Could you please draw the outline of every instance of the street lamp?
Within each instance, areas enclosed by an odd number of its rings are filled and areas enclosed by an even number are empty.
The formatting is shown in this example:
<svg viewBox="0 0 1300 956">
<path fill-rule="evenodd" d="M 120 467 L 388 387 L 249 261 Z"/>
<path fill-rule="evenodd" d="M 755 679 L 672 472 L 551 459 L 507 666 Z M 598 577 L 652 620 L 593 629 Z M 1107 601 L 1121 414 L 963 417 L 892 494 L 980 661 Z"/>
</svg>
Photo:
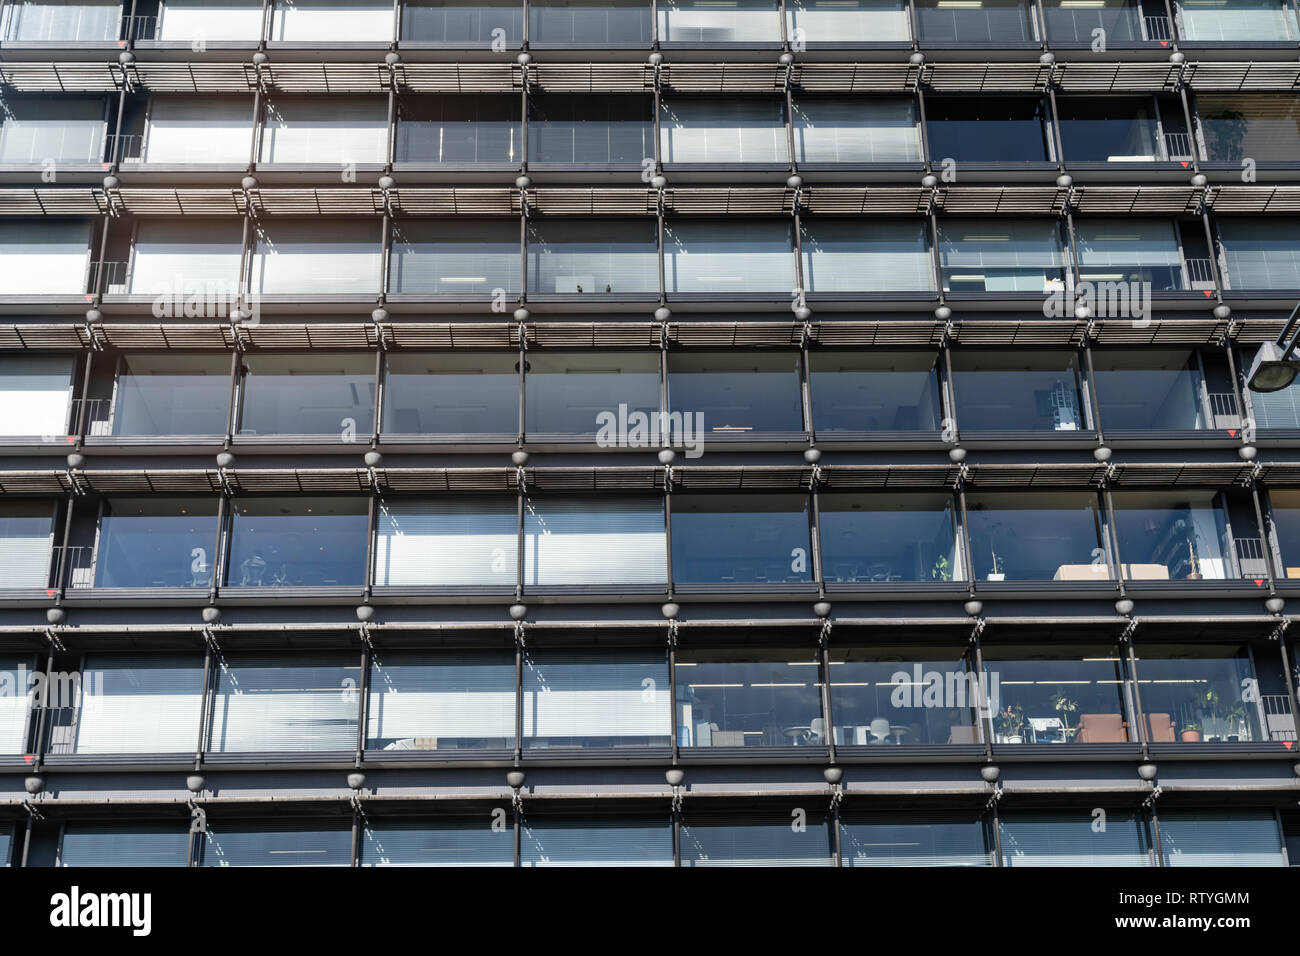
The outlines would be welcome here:
<svg viewBox="0 0 1300 956">
<path fill-rule="evenodd" d="M 1263 344 L 1256 355 L 1248 375 L 1248 388 L 1253 391 L 1263 393 L 1279 391 L 1289 386 L 1300 371 L 1300 359 L 1295 356 L 1300 339 L 1300 324 L 1296 321 L 1300 315 L 1300 303 L 1298 303 L 1275 341 Z"/>
</svg>

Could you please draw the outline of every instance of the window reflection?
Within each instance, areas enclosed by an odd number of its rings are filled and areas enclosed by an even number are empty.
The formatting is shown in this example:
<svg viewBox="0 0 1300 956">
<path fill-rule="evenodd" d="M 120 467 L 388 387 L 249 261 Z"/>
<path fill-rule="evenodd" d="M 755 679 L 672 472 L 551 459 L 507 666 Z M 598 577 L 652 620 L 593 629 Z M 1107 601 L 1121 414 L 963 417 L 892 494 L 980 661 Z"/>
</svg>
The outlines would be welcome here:
<svg viewBox="0 0 1300 956">
<path fill-rule="evenodd" d="M 816 652 L 802 649 L 743 649 L 683 650 L 678 653 L 676 683 L 679 745 L 683 747 L 759 747 L 825 745 L 828 739 L 821 711 L 819 669 Z"/>
<path fill-rule="evenodd" d="M 663 651 L 604 651 L 598 654 L 544 650 L 526 651 L 523 662 L 523 741 L 525 749 L 540 750 L 555 747 L 603 748 L 668 746 L 672 737 L 667 656 Z"/>
<path fill-rule="evenodd" d="M 223 355 L 136 355 L 122 357 L 118 376 L 116 398 L 112 419 L 112 434 L 119 435 L 175 436 L 180 435 L 224 435 L 228 410 L 231 369 L 229 360 Z"/>
<path fill-rule="evenodd" d="M 833 352 L 814 350 L 809 352 L 809 384 L 814 429 L 818 432 L 939 431 L 942 415 L 936 353 L 883 351 L 861 352 Z"/>
<path fill-rule="evenodd" d="M 519 377 L 517 352 L 479 353 L 456 350 L 448 353 L 388 353 L 384 393 L 383 431 L 388 434 L 433 435 L 515 436 L 519 429 Z"/>
<path fill-rule="evenodd" d="M 1132 729 L 1125 691 L 1125 670 L 1119 651 L 1115 645 L 1040 647 L 996 644 L 982 648 L 990 704 L 986 728 L 995 744 L 1078 744 L 1123 743 L 1137 740 L 1136 730 Z"/>
<path fill-rule="evenodd" d="M 745 495 L 726 496 L 674 495 L 672 499 L 672 560 L 675 581 L 685 583 L 752 584 L 781 584 L 811 581 L 811 559 L 807 496 L 797 495 Z"/>
<path fill-rule="evenodd" d="M 270 355 L 260 354 L 244 356 L 239 431 L 240 435 L 337 435 L 343 440 L 368 436 L 374 426 L 375 363 L 372 355 L 353 353 L 347 354 Z"/>
<path fill-rule="evenodd" d="M 231 554 L 226 583 L 233 586 L 263 587 L 363 585 L 365 581 L 367 510 L 364 500 L 335 498 L 241 498 L 234 501 L 231 540 Z"/>
<path fill-rule="evenodd" d="M 1109 581 L 1112 576 L 1103 543 L 1102 519 L 1096 493 L 972 494 L 966 499 L 971 556 L 977 581 Z"/>
<path fill-rule="evenodd" d="M 1005 430 L 1075 432 L 1087 427 L 1076 354 L 1071 352 L 1029 351 L 1014 354 L 977 351 L 953 350 L 951 360 L 959 427 L 963 430 Z"/>
<path fill-rule="evenodd" d="M 843 866 L 992 866 L 991 841 L 985 822 L 977 815 L 959 812 L 931 812 L 919 813 L 857 811 L 843 814 L 841 825 L 841 851 Z"/>
<path fill-rule="evenodd" d="M 819 496 L 821 547 L 824 581 L 840 583 L 946 582 L 966 579 L 957 545 L 952 499 L 946 494 L 889 494 L 851 495 L 830 493 Z"/>
<path fill-rule="evenodd" d="M 921 647 L 907 648 L 885 646 L 866 648 L 842 648 L 831 651 L 830 690 L 835 746 L 978 744 L 976 717 L 988 689 L 978 686 L 977 676 L 967 665 L 966 656 L 962 650 L 944 647 Z"/>
<path fill-rule="evenodd" d="M 111 499 L 105 502 L 100 527 L 94 579 L 95 587 L 208 587 L 212 584 L 217 532 L 217 501 L 210 498 L 154 499 Z"/>
</svg>

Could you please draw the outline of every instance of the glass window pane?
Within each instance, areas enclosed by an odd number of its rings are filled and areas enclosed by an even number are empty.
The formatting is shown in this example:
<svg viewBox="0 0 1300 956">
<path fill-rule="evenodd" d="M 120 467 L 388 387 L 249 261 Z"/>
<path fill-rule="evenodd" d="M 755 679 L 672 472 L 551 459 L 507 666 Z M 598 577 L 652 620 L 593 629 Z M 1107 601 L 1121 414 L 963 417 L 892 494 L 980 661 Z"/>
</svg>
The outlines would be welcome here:
<svg viewBox="0 0 1300 956">
<path fill-rule="evenodd" d="M 1120 351 L 1093 351 L 1093 374 L 1103 428 L 1152 430 L 1179 429 L 1200 429 L 1209 427 L 1203 401 L 1210 397 L 1196 352 L 1189 350 L 1126 350 Z M 1221 393 L 1224 397 L 1219 403 L 1226 410 L 1233 398 L 1231 393 Z"/>
<path fill-rule="evenodd" d="M 227 571 L 227 585 L 249 587 L 364 585 L 367 526 L 367 508 L 364 500 L 341 498 L 239 498 L 233 504 L 230 564 Z"/>
<path fill-rule="evenodd" d="M 812 349 L 809 353 L 809 383 L 814 428 L 818 432 L 939 431 L 942 418 L 936 353 L 926 352 L 837 352 Z"/>
<path fill-rule="evenodd" d="M 661 100 L 660 135 L 662 162 L 667 163 L 788 163 L 788 148 L 784 120 L 785 110 L 781 100 L 758 98 L 739 99 L 711 98 Z"/>
<path fill-rule="evenodd" d="M 4 29 L 0 33 L 5 39 L 20 42 L 104 42 L 118 39 L 121 4 L 116 0 L 17 0 L 6 5 L 4 12 Z"/>
<path fill-rule="evenodd" d="M 795 287 L 792 228 L 789 224 L 766 221 L 699 222 L 675 220 L 664 228 L 665 291 L 675 293 L 741 294 L 763 292 L 779 292 L 787 294 Z"/>
<path fill-rule="evenodd" d="M 48 221 L 10 220 L 0 223 L 0 295 L 80 295 L 85 293 L 90 262 L 90 224 L 85 221 L 52 220 Z"/>
<path fill-rule="evenodd" d="M 198 865 L 208 867 L 253 866 L 295 867 L 308 866 L 349 866 L 351 862 L 351 825 L 349 820 L 311 822 L 307 821 L 279 821 L 259 823 L 214 820 L 210 817 L 204 834 L 199 843 Z"/>
<path fill-rule="evenodd" d="M 486 95 L 433 96 L 405 95 L 398 99 L 395 161 L 426 164 L 447 163 L 518 163 L 522 146 L 519 101 L 514 97 Z"/>
<path fill-rule="evenodd" d="M 378 220 L 351 220 L 346 223 L 320 219 L 308 223 L 277 221 L 268 228 L 259 226 L 249 282 L 250 291 L 255 294 L 374 296 L 380 291 L 381 259 L 381 228 Z"/>
<path fill-rule="evenodd" d="M 980 493 L 967 496 L 967 515 L 972 565 L 977 580 L 1000 581 L 1108 581 L 1112 577 L 1106 553 L 1102 546 L 1101 519 L 1097 496 L 1092 492 L 1046 493 Z"/>
<path fill-rule="evenodd" d="M 1054 43 L 1092 45 L 1098 29 L 1103 31 L 1108 43 L 1132 43 L 1148 39 L 1168 39 L 1168 20 L 1162 15 L 1149 18 L 1160 22 L 1148 35 L 1143 35 L 1142 22 L 1144 10 L 1140 2 L 1129 0 L 1099 0 L 1085 4 L 1072 0 L 1044 0 L 1043 11 L 1048 39 Z"/>
<path fill-rule="evenodd" d="M 412 502 L 399 499 L 380 501 L 376 535 L 374 583 L 378 585 L 449 586 L 495 585 L 513 589 L 516 585 L 518 548 L 517 500 L 477 498 Z"/>
<path fill-rule="evenodd" d="M 52 502 L 15 500 L 0 502 L 0 589 L 45 588 L 49 585 L 52 567 L 54 524 L 54 508 Z"/>
<path fill-rule="evenodd" d="M 604 436 L 601 444 L 631 444 L 635 439 L 630 430 L 633 420 L 629 416 L 639 413 L 645 417 L 643 444 L 657 443 L 649 431 L 656 425 L 660 402 L 660 354 L 656 352 L 614 352 L 556 353 L 538 351 L 529 353 L 526 381 L 527 432 Z M 629 424 L 627 428 L 617 427 L 620 420 Z"/>
<path fill-rule="evenodd" d="M 787 27 L 792 41 L 796 39 L 816 43 L 839 43 L 850 37 L 855 42 L 908 42 L 912 37 L 904 0 L 789 0 L 786 4 Z"/>
<path fill-rule="evenodd" d="M 1142 646 L 1138 655 L 1137 672 L 1140 694 L 1152 743 L 1248 743 L 1267 739 L 1262 730 L 1263 701 L 1258 699 L 1269 689 L 1263 680 L 1268 674 L 1257 675 L 1247 647 L 1224 645 L 1161 645 L 1148 642 Z"/>
<path fill-rule="evenodd" d="M 651 9 L 647 2 L 611 2 L 607 0 L 544 0 L 530 5 L 529 43 L 565 45 L 590 45 L 649 46 L 651 38 Z"/>
<path fill-rule="evenodd" d="M 67 867 L 159 867 L 186 866 L 189 849 L 189 827 L 184 821 L 169 824 L 133 823 L 86 823 L 73 821 L 65 825 L 59 852 L 60 865 Z"/>
<path fill-rule="evenodd" d="M 324 97 L 308 98 L 278 96 L 267 102 L 261 144 L 261 163 L 313 164 L 346 167 L 352 164 L 383 163 L 387 157 L 387 103 L 383 97 Z"/>
<path fill-rule="evenodd" d="M 1293 489 L 1271 489 L 1267 492 L 1269 507 L 1269 515 L 1281 557 L 1281 566 L 1282 576 L 1289 580 L 1300 579 L 1300 491 Z"/>
<path fill-rule="evenodd" d="M 927 225 L 924 221 L 804 221 L 801 233 L 804 283 L 809 292 L 929 292 L 935 289 L 934 272 Z"/>
<path fill-rule="evenodd" d="M 1072 432 L 1085 428 L 1084 405 L 1079 383 L 1078 358 L 1074 352 L 1021 351 L 1015 353 L 956 350 L 951 353 L 952 372 L 959 426 L 963 431 L 1003 430 Z"/>
<path fill-rule="evenodd" d="M 1278 0 L 1180 0 L 1174 5 L 1179 17 L 1182 37 L 1187 40 L 1215 42 L 1246 41 L 1284 41 L 1294 39 L 1292 15 L 1289 8 Z"/>
<path fill-rule="evenodd" d="M 0 868 L 7 867 L 13 865 L 11 861 L 14 848 L 14 827 L 11 825 L 0 826 Z"/>
<path fill-rule="evenodd" d="M 541 498 L 530 496 L 524 502 L 525 587 L 535 588 L 570 585 L 596 586 L 609 585 L 665 585 L 667 552 L 663 501 L 657 498 L 620 500 Z"/>
<path fill-rule="evenodd" d="M 529 291 L 540 293 L 571 294 L 655 294 L 659 289 L 656 226 L 652 220 L 570 223 L 532 223 L 528 232 Z"/>
<path fill-rule="evenodd" d="M 1171 810 L 1159 812 L 1160 836 L 1165 866 L 1204 866 L 1208 867 L 1283 866 L 1281 837 L 1273 812 L 1265 810 Z"/>
<path fill-rule="evenodd" d="M 1293 94 L 1252 93 L 1248 94 L 1230 94 L 1198 93 L 1195 100 L 1208 161 L 1239 166 L 1243 158 L 1249 157 L 1261 162 L 1287 162 L 1300 151 L 1300 99 Z"/>
<path fill-rule="evenodd" d="M 909 648 L 883 646 L 879 647 L 834 649 L 831 654 L 830 689 L 835 746 L 977 744 L 979 740 L 976 729 L 976 715 L 988 696 L 988 687 L 979 687 L 977 675 L 968 669 L 962 648 L 920 646 Z"/>
<path fill-rule="evenodd" d="M 1116 492 L 1113 497 L 1120 555 L 1124 563 L 1123 573 L 1127 580 L 1182 580 L 1223 579 L 1229 576 L 1226 520 L 1214 490 L 1179 492 Z"/>
<path fill-rule="evenodd" d="M 520 291 L 520 236 L 518 222 L 477 221 L 473 222 L 450 221 L 446 222 L 413 222 L 394 228 L 389 290 L 399 293 L 443 294 L 464 297 L 493 295 L 499 289 L 512 294 Z"/>
<path fill-rule="evenodd" d="M 1066 161 L 1111 162 L 1153 161 L 1164 159 L 1166 155 L 1158 140 L 1159 128 L 1155 119 L 1154 105 L 1149 97 L 1139 98 L 1092 97 L 1087 99 L 1066 97 L 1058 102 L 1062 147 Z"/>
<path fill-rule="evenodd" d="M 226 355 L 196 355 L 142 354 L 122 357 L 112 413 L 112 435 L 128 436 L 224 435 L 230 396 L 231 363 Z"/>
<path fill-rule="evenodd" d="M 929 150 L 934 162 L 941 163 L 950 159 L 959 162 L 1024 164 L 1032 161 L 1043 162 L 1052 157 L 1047 109 L 1043 100 L 1036 97 L 980 97 L 927 98 L 925 106 Z"/>
<path fill-rule="evenodd" d="M 1089 291 L 1096 295 L 1098 307 L 1117 317 L 1139 316 L 1143 306 L 1142 283 L 1158 291 L 1180 290 L 1186 287 L 1174 225 L 1170 220 L 1075 220 L 1075 235 L 1081 281 L 1096 285 Z M 1116 300 L 1114 306 L 1105 300 L 1112 297 Z"/>
<path fill-rule="evenodd" d="M 985 725 L 995 744 L 1114 744 L 1137 741 L 1138 735 L 1131 726 L 1125 686 L 1125 671 L 1119 652 L 1114 645 L 1044 647 L 994 644 L 985 648 L 986 683 L 991 726 Z"/>
<path fill-rule="evenodd" d="M 950 496 L 943 494 L 824 494 L 820 496 L 821 548 L 824 581 L 831 582 L 942 582 L 966 579 L 960 553 L 957 548 L 953 507 Z"/>
<path fill-rule="evenodd" d="M 620 163 L 641 165 L 644 159 L 653 157 L 653 101 L 643 96 L 620 95 L 589 97 L 554 94 L 542 94 L 529 99 L 530 120 L 528 149 L 530 162 L 572 165 L 598 165 Z"/>
<path fill-rule="evenodd" d="M 154 296 L 159 317 L 178 318 L 191 314 L 198 307 L 206 318 L 224 317 L 239 298 L 240 265 L 242 257 L 242 225 L 239 221 L 222 219 L 214 222 L 205 220 L 200 228 L 189 222 L 159 221 L 142 223 L 137 227 L 132 247 L 129 280 L 125 288 L 107 290 Z"/>
<path fill-rule="evenodd" d="M 391 751 L 420 750 L 432 751 L 455 750 L 509 749 L 515 745 L 516 671 L 512 653 L 467 652 L 425 653 L 384 652 L 373 659 L 368 702 L 367 749 Z"/>
<path fill-rule="evenodd" d="M 336 435 L 342 440 L 368 436 L 374 426 L 375 364 L 373 356 L 364 353 L 279 355 L 281 354 L 244 354 L 238 433 L 242 435 Z"/>
<path fill-rule="evenodd" d="M 962 292 L 1025 292 L 1040 293 L 1064 290 L 1065 253 L 1058 225 L 1054 220 L 1014 220 L 997 222 L 973 220 L 941 219 L 939 223 L 939 251 L 945 291 Z"/>
<path fill-rule="evenodd" d="M 1141 813 L 1125 809 L 1082 809 L 1050 813 L 1006 813 L 999 818 L 1004 866 L 1044 866 L 1143 867 L 1155 865 L 1150 854 L 1151 846 L 1145 820 Z"/>
<path fill-rule="evenodd" d="M 745 495 L 727 496 L 674 495 L 672 505 L 674 578 L 681 583 L 756 583 L 775 584 L 811 581 L 810 535 L 806 495 Z"/>
<path fill-rule="evenodd" d="M 668 391 L 670 412 L 697 420 L 702 414 L 705 435 L 744 435 L 749 433 L 800 432 L 804 430 L 798 352 L 736 352 L 727 353 L 707 352 L 669 352 L 668 357 Z"/>
<path fill-rule="evenodd" d="M 199 165 L 220 164 L 247 164 L 251 158 L 254 126 L 252 106 L 247 97 L 207 97 L 154 96 L 149 101 L 139 159 L 142 163 Z M 254 36 L 260 33 L 260 8 L 257 12 L 259 26 L 252 31 Z M 207 39 L 218 39 L 210 34 Z M 154 224 L 146 221 L 141 226 Z"/>
<path fill-rule="evenodd" d="M 489 814 L 483 813 L 480 819 L 440 820 L 436 822 L 411 822 L 376 819 L 368 816 L 364 827 L 360 866 L 513 866 L 514 852 L 513 827 L 497 828 Z"/>
<path fill-rule="evenodd" d="M 71 358 L 52 356 L 29 356 L 25 355 L 0 356 L 0 436 L 66 436 L 71 427 L 70 416 L 74 362 Z"/>
<path fill-rule="evenodd" d="M 481 353 L 457 351 L 447 353 L 387 353 L 387 374 L 385 379 L 383 431 L 388 434 L 469 435 L 507 435 L 513 438 L 519 431 L 519 383 L 518 352 Z"/>
<path fill-rule="evenodd" d="M 525 651 L 523 663 L 523 739 L 525 748 L 573 747 L 590 748 L 668 746 L 671 740 L 671 715 L 669 709 L 669 682 L 667 656 L 663 651 L 605 651 L 599 654 L 541 650 Z"/>
<path fill-rule="evenodd" d="M 217 674 L 209 736 L 209 749 L 219 753 L 352 751 L 356 749 L 360 671 L 358 654 L 321 654 L 306 658 L 301 653 L 274 655 L 230 654 L 217 659 Z"/>
<path fill-rule="evenodd" d="M 832 866 L 831 837 L 825 813 L 797 808 L 787 817 L 757 817 L 743 822 L 715 822 L 706 818 L 683 822 L 680 833 L 681 865 L 694 867 L 717 866 Z M 799 817 L 805 818 L 802 827 L 794 824 Z"/>
<path fill-rule="evenodd" d="M 806 649 L 729 648 L 713 650 L 682 649 L 678 652 L 676 681 L 679 745 L 683 747 L 754 747 L 826 745 L 825 725 L 821 708 L 819 668 L 816 652 Z"/>
<path fill-rule="evenodd" d="M 1025 43 L 1037 39 L 1029 4 L 1023 0 L 985 0 L 975 3 L 954 3 L 943 0 L 916 0 L 916 14 L 919 36 L 922 43 L 971 44 L 1000 47 L 1010 44 Z"/>
<path fill-rule="evenodd" d="M 1224 218 L 1217 222 L 1229 284 L 1234 290 L 1300 289 L 1300 242 L 1294 221 L 1272 221 Z"/>
<path fill-rule="evenodd" d="M 98 162 L 102 159 L 106 132 L 105 105 L 101 98 L 62 98 L 7 95 L 4 105 L 0 110 L 0 164 L 39 164 L 51 162 L 74 164 Z"/>
<path fill-rule="evenodd" d="M 82 671 L 80 713 L 76 728 L 75 746 L 68 751 L 80 754 L 193 754 L 199 745 L 204 669 L 201 655 L 123 654 L 88 654 Z"/>
<path fill-rule="evenodd" d="M 402 5 L 401 39 L 405 42 L 451 44 L 481 49 L 489 48 L 494 39 L 494 30 L 504 31 L 501 38 L 509 49 L 517 48 L 522 37 L 522 5 L 518 3 L 475 2 L 471 0 L 407 0 Z"/>
<path fill-rule="evenodd" d="M 883 97 L 869 99 L 863 98 L 802 96 L 794 103 L 793 126 L 796 155 L 799 163 L 907 163 L 921 160 L 915 105 L 911 99 Z M 798 9 L 791 16 L 799 16 Z M 901 1 L 897 6 L 902 11 Z"/>
<path fill-rule="evenodd" d="M 521 866 L 673 866 L 673 839 L 671 823 L 666 819 L 614 819 L 564 820 L 539 818 L 525 820 L 521 832 Z"/>
<path fill-rule="evenodd" d="M 992 860 L 984 823 L 978 816 L 966 813 L 857 813 L 845 814 L 841 824 L 841 850 L 843 866 L 992 866 Z"/>
<path fill-rule="evenodd" d="M 262 3 L 257 0 L 224 0 L 214 3 L 209 0 L 163 0 L 159 7 L 156 39 L 163 41 L 183 41 L 190 42 L 195 40 L 256 42 L 262 37 Z"/>
<path fill-rule="evenodd" d="M 104 504 L 97 547 L 94 587 L 163 587 L 202 588 L 211 586 L 217 534 L 217 503 L 215 499 L 192 498 L 180 499 L 157 498 L 139 499 L 109 499 Z"/>
</svg>

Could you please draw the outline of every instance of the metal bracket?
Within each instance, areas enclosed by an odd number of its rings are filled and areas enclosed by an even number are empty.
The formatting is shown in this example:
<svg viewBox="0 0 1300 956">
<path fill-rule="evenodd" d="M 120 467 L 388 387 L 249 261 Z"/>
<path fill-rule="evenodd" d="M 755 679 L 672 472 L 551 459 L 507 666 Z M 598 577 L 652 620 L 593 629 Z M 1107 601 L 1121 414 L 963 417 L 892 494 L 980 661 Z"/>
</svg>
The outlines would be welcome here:
<svg viewBox="0 0 1300 956">
<path fill-rule="evenodd" d="M 1152 807 L 1161 795 L 1162 791 L 1161 785 L 1156 784 L 1148 795 L 1143 800 L 1142 805 L 1144 809 L 1148 809 Z"/>
<path fill-rule="evenodd" d="M 66 651 L 66 648 L 60 639 L 58 635 L 54 632 L 52 628 L 45 628 L 45 634 L 47 641 L 54 650 L 61 652 Z"/>
<path fill-rule="evenodd" d="M 818 639 L 820 647 L 824 648 L 828 646 L 832 630 L 833 622 L 828 618 L 822 621 Z"/>
<path fill-rule="evenodd" d="M 32 805 L 29 798 L 25 798 L 22 803 L 22 807 L 34 821 L 42 821 L 46 818 L 36 807 Z"/>
<path fill-rule="evenodd" d="M 1138 620 L 1135 618 L 1129 620 L 1124 629 L 1117 639 L 1123 644 L 1128 644 L 1131 640 L 1133 635 L 1136 631 L 1138 626 Z"/>
<path fill-rule="evenodd" d="M 525 624 L 521 620 L 514 623 L 514 636 L 517 647 L 522 650 L 526 648 L 526 637 Z"/>
</svg>

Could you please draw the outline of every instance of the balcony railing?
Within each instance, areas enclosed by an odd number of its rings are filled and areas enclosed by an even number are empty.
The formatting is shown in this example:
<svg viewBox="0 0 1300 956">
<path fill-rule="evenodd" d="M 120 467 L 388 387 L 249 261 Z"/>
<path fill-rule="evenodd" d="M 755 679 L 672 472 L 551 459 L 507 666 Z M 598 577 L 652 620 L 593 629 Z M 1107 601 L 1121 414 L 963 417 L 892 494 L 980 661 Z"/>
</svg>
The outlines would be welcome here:
<svg viewBox="0 0 1300 956">
<path fill-rule="evenodd" d="M 1265 557 L 1263 541 L 1260 537 L 1237 537 L 1234 541 L 1240 576 L 1244 579 L 1256 579 L 1265 577 L 1267 573 L 1267 563 Z"/>
<path fill-rule="evenodd" d="M 53 565 L 57 572 L 62 556 L 63 578 L 63 586 L 75 590 L 88 589 L 94 586 L 94 575 L 95 550 L 93 546 L 79 545 L 56 545 L 53 549 Z"/>
<path fill-rule="evenodd" d="M 1265 738 L 1272 741 L 1294 741 L 1298 739 L 1295 718 L 1289 698 L 1285 695 L 1261 695 L 1261 702 L 1265 723 Z"/>
<path fill-rule="evenodd" d="M 70 429 L 74 431 L 78 428 L 84 407 L 87 435 L 110 435 L 112 428 L 112 400 L 105 398 L 79 398 L 71 401 Z"/>
<path fill-rule="evenodd" d="M 1173 39 L 1173 33 L 1170 21 L 1167 16 L 1144 16 L 1143 20 L 1145 36 L 1148 40 L 1157 41 L 1168 41 Z"/>
<path fill-rule="evenodd" d="M 1164 132 L 1164 140 L 1167 159 L 1176 161 L 1192 159 L 1192 143 L 1191 136 L 1185 132 Z"/>
<path fill-rule="evenodd" d="M 109 162 L 116 162 L 120 164 L 139 163 L 143 161 L 143 134 L 109 134 L 104 158 Z"/>
<path fill-rule="evenodd" d="M 1212 262 L 1209 258 L 1186 258 L 1186 264 L 1189 283 L 1194 290 L 1199 285 L 1213 286 L 1215 281 L 1214 276 Z"/>
<path fill-rule="evenodd" d="M 130 285 L 130 263 L 126 261 L 102 261 L 92 265 L 92 289 L 100 291 L 104 294 L 124 294 L 128 292 Z"/>
</svg>

